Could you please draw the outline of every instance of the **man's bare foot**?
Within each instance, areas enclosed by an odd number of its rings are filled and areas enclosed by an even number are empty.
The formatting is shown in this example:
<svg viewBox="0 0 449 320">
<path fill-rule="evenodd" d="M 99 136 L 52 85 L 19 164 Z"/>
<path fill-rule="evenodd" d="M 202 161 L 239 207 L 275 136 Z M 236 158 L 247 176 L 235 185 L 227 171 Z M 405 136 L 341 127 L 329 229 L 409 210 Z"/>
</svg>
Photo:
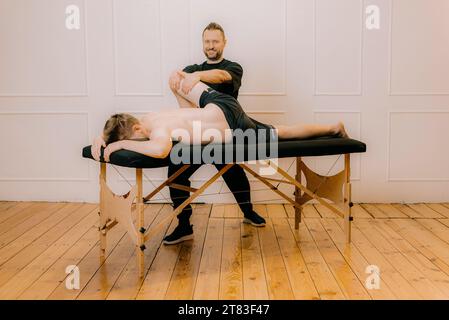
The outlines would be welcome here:
<svg viewBox="0 0 449 320">
<path fill-rule="evenodd" d="M 334 127 L 333 125 L 333 129 L 334 135 L 335 135 L 339 137 L 345 138 L 349 138 L 349 137 L 346 131 L 343 123 L 342 122 L 338 122 Z"/>
</svg>

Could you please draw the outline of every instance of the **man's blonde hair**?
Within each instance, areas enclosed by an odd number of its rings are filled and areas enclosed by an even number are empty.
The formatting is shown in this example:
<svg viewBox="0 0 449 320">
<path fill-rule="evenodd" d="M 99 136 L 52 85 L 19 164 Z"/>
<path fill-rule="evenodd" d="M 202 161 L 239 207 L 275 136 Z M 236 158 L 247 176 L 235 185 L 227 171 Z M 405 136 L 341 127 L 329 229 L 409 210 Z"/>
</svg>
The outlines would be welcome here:
<svg viewBox="0 0 449 320">
<path fill-rule="evenodd" d="M 139 120 L 133 116 L 129 114 L 123 113 L 115 114 L 110 117 L 106 122 L 103 131 L 103 137 L 106 144 L 109 144 L 117 141 L 122 140 L 130 139 L 133 134 L 133 127 L 135 124 L 139 124 Z"/>
</svg>

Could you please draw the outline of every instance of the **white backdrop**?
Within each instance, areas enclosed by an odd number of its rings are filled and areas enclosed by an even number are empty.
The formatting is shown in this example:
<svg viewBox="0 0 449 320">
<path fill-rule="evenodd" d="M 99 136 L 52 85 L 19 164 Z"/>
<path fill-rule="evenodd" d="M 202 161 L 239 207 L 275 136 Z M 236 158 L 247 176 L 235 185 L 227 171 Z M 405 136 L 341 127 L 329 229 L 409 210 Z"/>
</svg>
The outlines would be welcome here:
<svg viewBox="0 0 449 320">
<path fill-rule="evenodd" d="M 262 121 L 277 123 L 344 121 L 351 136 L 367 143 L 367 154 L 352 156 L 353 197 L 355 202 L 425 202 L 449 201 L 449 0 L 249 0 L 243 1 L 189 0 L 0 0 L 0 200 L 98 201 L 98 165 L 81 157 L 81 149 L 97 135 L 110 114 L 124 111 L 139 115 L 147 111 L 177 107 L 167 84 L 169 72 L 188 64 L 204 62 L 201 46 L 201 31 L 208 22 L 216 21 L 224 27 L 229 40 L 224 57 L 240 63 L 244 69 L 243 84 L 239 100 L 250 115 Z M 370 4 L 380 7 L 380 30 L 369 30 L 365 27 L 366 9 Z M 81 22 L 79 30 L 67 30 L 65 9 L 69 5 L 79 6 Z M 307 164 L 322 173 L 327 173 L 337 157 L 307 158 Z M 109 183 L 116 192 L 126 192 L 130 186 L 113 168 L 109 168 Z M 163 180 L 167 170 L 145 170 L 145 175 L 156 184 Z M 197 185 L 215 170 L 205 166 L 193 178 Z M 199 200 L 215 202 L 232 201 L 232 197 L 212 195 Z M 275 199 L 270 192 L 256 191 L 254 197 L 258 201 Z M 130 183 L 134 183 L 131 170 L 117 168 Z M 213 186 L 210 192 L 228 192 L 221 182 Z M 341 158 L 330 175 L 343 167 Z M 261 184 L 252 181 L 254 190 L 261 189 Z M 154 187 L 147 181 L 144 188 L 149 191 Z M 292 160 L 281 160 L 287 169 Z"/>
</svg>

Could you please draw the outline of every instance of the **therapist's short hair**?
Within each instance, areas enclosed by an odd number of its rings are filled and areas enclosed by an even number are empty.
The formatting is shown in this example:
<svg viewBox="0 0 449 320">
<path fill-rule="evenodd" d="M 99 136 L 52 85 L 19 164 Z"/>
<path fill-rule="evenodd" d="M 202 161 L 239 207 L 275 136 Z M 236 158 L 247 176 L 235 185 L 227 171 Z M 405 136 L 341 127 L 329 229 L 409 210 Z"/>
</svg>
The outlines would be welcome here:
<svg viewBox="0 0 449 320">
<path fill-rule="evenodd" d="M 222 34 L 224 39 L 225 39 L 225 35 L 224 30 L 218 23 L 212 22 L 208 24 L 203 31 L 202 35 L 204 36 L 204 32 L 207 30 L 219 30 Z"/>
</svg>

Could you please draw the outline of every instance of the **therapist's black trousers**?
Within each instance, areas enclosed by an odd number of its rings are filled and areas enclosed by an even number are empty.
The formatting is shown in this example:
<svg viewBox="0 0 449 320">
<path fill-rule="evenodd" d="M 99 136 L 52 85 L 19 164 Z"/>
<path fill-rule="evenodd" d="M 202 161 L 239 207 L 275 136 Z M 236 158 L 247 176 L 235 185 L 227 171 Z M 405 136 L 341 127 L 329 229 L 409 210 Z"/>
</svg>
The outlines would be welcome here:
<svg viewBox="0 0 449 320">
<path fill-rule="evenodd" d="M 233 165 L 222 177 L 230 190 L 233 194 L 240 208 L 244 214 L 251 213 L 253 209 L 251 201 L 250 188 L 248 179 L 242 167 L 238 165 Z M 189 179 L 202 165 L 192 165 L 172 182 L 174 183 L 190 187 L 191 184 Z M 170 195 L 175 209 L 179 206 L 190 196 L 190 192 L 172 188 L 170 186 Z M 188 224 L 190 217 L 192 214 L 192 208 L 190 204 L 178 215 L 179 223 L 182 224 Z M 177 172 L 183 165 L 182 164 L 176 165 L 170 162 L 168 169 L 168 176 L 170 176 Z M 226 166 L 223 164 L 216 164 L 215 167 L 219 170 Z"/>
</svg>

